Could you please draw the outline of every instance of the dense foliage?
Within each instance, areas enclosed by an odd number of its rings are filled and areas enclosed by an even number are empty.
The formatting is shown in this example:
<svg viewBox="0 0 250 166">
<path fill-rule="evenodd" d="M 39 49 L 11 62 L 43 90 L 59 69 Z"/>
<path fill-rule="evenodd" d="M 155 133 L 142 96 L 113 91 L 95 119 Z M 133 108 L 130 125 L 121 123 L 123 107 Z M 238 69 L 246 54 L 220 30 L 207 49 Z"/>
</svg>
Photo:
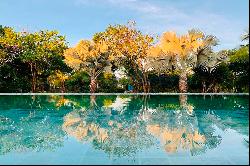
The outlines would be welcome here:
<svg viewBox="0 0 250 166">
<path fill-rule="evenodd" d="M 247 41 L 246 44 L 232 50 L 222 50 L 218 52 L 213 51 L 213 47 L 218 46 L 218 39 L 212 35 L 208 35 L 198 30 L 191 30 L 185 35 L 177 36 L 176 32 L 164 32 L 159 41 L 151 36 L 143 34 L 141 31 L 137 30 L 134 22 L 131 22 L 127 25 L 110 25 L 102 32 L 96 33 L 91 40 L 82 40 L 74 47 L 68 48 L 65 38 L 56 31 L 43 30 L 36 32 L 16 32 L 13 28 L 9 27 L 0 26 L 0 92 L 92 92 L 125 92 L 129 91 L 138 92 L 249 92 L 249 77 L 248 73 L 249 69 L 249 31 L 242 35 L 242 40 Z"/>
</svg>

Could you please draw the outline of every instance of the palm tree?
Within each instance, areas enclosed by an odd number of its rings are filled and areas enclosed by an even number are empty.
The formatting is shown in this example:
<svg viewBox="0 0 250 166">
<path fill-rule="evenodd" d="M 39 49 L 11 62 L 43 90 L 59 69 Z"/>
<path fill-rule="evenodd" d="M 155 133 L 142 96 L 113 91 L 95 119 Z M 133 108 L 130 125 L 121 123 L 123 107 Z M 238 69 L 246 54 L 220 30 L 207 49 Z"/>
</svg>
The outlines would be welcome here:
<svg viewBox="0 0 250 166">
<path fill-rule="evenodd" d="M 211 77 L 213 74 L 224 61 L 226 63 L 228 60 L 228 52 L 229 51 L 224 50 L 217 52 L 213 52 L 209 53 L 204 56 L 201 57 L 198 64 L 195 69 L 196 71 L 198 70 L 202 72 L 202 73 L 206 73 L 206 79 L 202 79 L 202 86 L 203 88 L 202 93 L 207 92 L 214 87 L 215 87 L 215 81 L 217 80 L 212 79 Z M 206 84 L 206 80 L 209 79 L 213 81 L 211 83 L 207 88 Z"/>
<path fill-rule="evenodd" d="M 242 41 L 249 41 L 249 29 L 246 29 L 244 33 L 241 37 Z M 249 45 L 248 43 L 247 45 Z"/>
<path fill-rule="evenodd" d="M 175 32 L 167 32 L 163 34 L 159 43 L 155 46 L 151 47 L 148 53 L 149 55 L 147 59 L 148 68 L 155 71 L 159 73 L 163 73 L 167 70 L 179 70 L 179 89 L 181 93 L 187 92 L 187 76 L 192 69 L 203 64 L 204 64 L 204 60 L 211 56 L 213 52 L 212 47 L 218 45 L 218 40 L 215 36 L 209 35 L 206 36 L 204 33 L 198 30 L 193 29 L 189 31 L 187 35 L 177 36 Z"/>
</svg>

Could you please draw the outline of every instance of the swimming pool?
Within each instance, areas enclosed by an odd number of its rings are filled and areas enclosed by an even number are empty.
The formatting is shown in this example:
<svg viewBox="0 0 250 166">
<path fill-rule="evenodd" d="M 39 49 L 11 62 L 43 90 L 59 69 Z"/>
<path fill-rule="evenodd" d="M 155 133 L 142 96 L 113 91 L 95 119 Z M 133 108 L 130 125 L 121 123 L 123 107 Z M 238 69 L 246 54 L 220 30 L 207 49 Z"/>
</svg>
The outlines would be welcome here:
<svg viewBox="0 0 250 166">
<path fill-rule="evenodd" d="M 20 95 L 10 96 L 0 95 L 0 164 L 249 164 L 249 95 L 244 95 L 98 95 L 94 96 L 88 95 Z"/>
</svg>

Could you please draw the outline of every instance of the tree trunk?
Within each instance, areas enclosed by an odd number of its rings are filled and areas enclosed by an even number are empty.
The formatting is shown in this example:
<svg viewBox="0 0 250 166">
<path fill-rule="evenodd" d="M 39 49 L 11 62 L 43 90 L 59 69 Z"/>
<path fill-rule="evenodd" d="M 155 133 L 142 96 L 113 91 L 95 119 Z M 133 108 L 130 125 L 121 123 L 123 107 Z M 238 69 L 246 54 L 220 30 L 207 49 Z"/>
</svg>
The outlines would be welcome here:
<svg viewBox="0 0 250 166">
<path fill-rule="evenodd" d="M 64 93 L 65 91 L 65 81 L 62 81 L 62 88 L 61 92 Z"/>
<path fill-rule="evenodd" d="M 207 92 L 208 92 L 214 87 L 215 81 L 213 80 L 212 82 L 208 87 L 206 91 Z"/>
<path fill-rule="evenodd" d="M 150 82 L 147 80 L 145 80 L 145 89 L 144 93 L 149 93 L 150 91 Z"/>
<path fill-rule="evenodd" d="M 144 93 L 149 93 L 150 89 L 150 82 L 148 80 L 147 74 L 145 73 L 143 73 L 143 87 Z"/>
<path fill-rule="evenodd" d="M 179 89 L 180 93 L 186 93 L 187 91 L 187 72 L 185 71 L 181 71 L 181 73 L 179 77 Z"/>
<path fill-rule="evenodd" d="M 144 77 L 144 75 L 142 79 L 141 78 L 142 82 L 143 92 L 146 93 L 146 85 Z"/>
<path fill-rule="evenodd" d="M 181 94 L 179 97 L 180 106 L 182 109 L 186 109 L 187 107 L 187 95 Z"/>
<path fill-rule="evenodd" d="M 145 83 L 143 79 L 140 75 L 138 71 L 138 66 L 134 63 L 132 64 L 133 68 L 133 69 L 135 73 L 134 74 L 136 82 L 136 84 L 134 88 L 134 89 L 136 93 L 141 90 L 141 82 L 138 81 L 142 80 L 142 85 L 143 83 L 142 87 L 143 85 L 143 91 L 144 89 L 144 83 Z"/>
<path fill-rule="evenodd" d="M 149 83 L 148 79 L 146 79 L 146 93 L 149 93 L 150 91 L 150 81 Z"/>
<path fill-rule="evenodd" d="M 202 92 L 205 93 L 206 91 L 206 82 L 204 81 L 202 81 L 202 88 L 203 86 Z"/>
<path fill-rule="evenodd" d="M 33 63 L 29 63 L 30 65 L 31 72 L 32 76 L 32 93 L 36 92 L 36 69 Z"/>
<path fill-rule="evenodd" d="M 130 77 L 132 81 L 133 88 L 133 92 L 136 93 L 137 93 L 139 88 L 138 79 L 139 81 L 138 76 L 137 78 L 134 74 L 133 76 L 131 75 Z"/>
<path fill-rule="evenodd" d="M 148 93 L 150 93 L 151 88 L 150 83 L 150 81 L 148 81 L 147 86 Z"/>
<path fill-rule="evenodd" d="M 90 106 L 92 110 L 97 104 L 96 103 L 96 96 L 95 95 L 91 95 L 90 98 Z"/>
<path fill-rule="evenodd" d="M 95 93 L 97 88 L 97 82 L 95 77 L 93 76 L 91 76 L 91 80 L 89 81 L 91 81 L 89 87 L 90 85 L 90 93 Z"/>
<path fill-rule="evenodd" d="M 218 93 L 218 91 L 219 87 L 216 83 L 213 89 L 213 93 Z"/>
</svg>

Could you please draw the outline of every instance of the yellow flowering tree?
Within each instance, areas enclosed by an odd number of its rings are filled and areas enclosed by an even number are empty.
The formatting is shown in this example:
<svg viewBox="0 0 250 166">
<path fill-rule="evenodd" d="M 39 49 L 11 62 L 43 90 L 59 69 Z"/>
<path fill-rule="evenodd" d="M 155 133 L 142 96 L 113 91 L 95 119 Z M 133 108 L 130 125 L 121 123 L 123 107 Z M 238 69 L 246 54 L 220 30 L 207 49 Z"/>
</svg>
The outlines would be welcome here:
<svg viewBox="0 0 250 166">
<path fill-rule="evenodd" d="M 75 70 L 83 70 L 87 72 L 90 78 L 90 83 L 89 88 L 90 86 L 90 92 L 92 93 L 96 92 L 97 88 L 97 79 L 100 74 L 106 69 L 108 69 L 110 56 L 109 52 L 108 47 L 103 41 L 96 41 L 82 40 L 74 47 L 70 48 L 65 51 L 64 55 L 66 64 L 67 64 Z"/>
<path fill-rule="evenodd" d="M 164 72 L 168 69 L 170 70 L 175 69 L 179 71 L 179 89 L 181 93 L 187 93 L 187 76 L 190 71 L 195 67 L 201 64 L 208 55 L 211 55 L 212 51 L 212 46 L 217 45 L 217 38 L 211 35 L 206 36 L 203 32 L 196 30 L 190 30 L 187 34 L 178 36 L 175 32 L 166 32 L 162 35 L 158 44 L 152 47 L 148 52 L 148 57 L 147 62 L 152 69 L 159 72 Z"/>
<path fill-rule="evenodd" d="M 180 72 L 179 79 L 179 89 L 181 93 L 183 93 L 187 92 L 187 75 L 188 71 L 192 68 L 194 63 L 195 63 L 196 54 L 200 46 L 201 47 L 203 43 L 202 41 L 203 35 L 204 34 L 194 31 L 189 31 L 188 35 L 177 36 L 176 33 L 172 32 L 168 32 L 164 33 L 161 39 L 160 46 L 163 52 L 169 56 L 170 56 L 176 67 Z"/>
<path fill-rule="evenodd" d="M 147 52 L 151 45 L 152 45 L 153 39 L 151 36 L 143 34 L 135 28 L 135 22 L 131 22 L 127 25 L 118 25 L 110 26 L 103 32 L 97 33 L 94 38 L 97 40 L 102 40 L 106 42 L 110 47 L 111 59 L 114 66 L 124 67 L 126 70 L 128 76 L 133 80 L 133 84 L 136 92 L 140 90 L 141 84 L 144 92 L 149 92 L 149 83 L 144 67 L 144 60 L 147 55 Z"/>
</svg>

